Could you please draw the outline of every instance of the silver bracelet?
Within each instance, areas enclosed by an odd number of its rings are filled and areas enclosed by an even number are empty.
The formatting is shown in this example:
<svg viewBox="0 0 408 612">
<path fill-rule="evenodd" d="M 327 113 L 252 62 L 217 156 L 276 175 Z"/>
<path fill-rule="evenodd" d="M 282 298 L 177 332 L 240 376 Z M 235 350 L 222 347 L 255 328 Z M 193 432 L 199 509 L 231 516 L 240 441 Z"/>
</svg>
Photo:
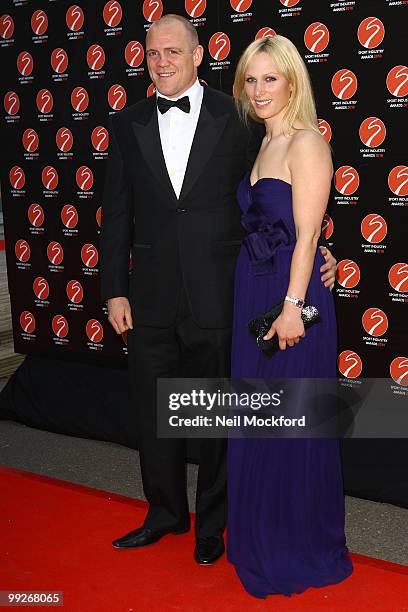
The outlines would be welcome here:
<svg viewBox="0 0 408 612">
<path fill-rule="evenodd" d="M 284 300 L 292 303 L 298 307 L 302 309 L 305 303 L 305 301 L 304 300 L 300 298 L 296 298 L 288 296 L 286 296 Z"/>
</svg>

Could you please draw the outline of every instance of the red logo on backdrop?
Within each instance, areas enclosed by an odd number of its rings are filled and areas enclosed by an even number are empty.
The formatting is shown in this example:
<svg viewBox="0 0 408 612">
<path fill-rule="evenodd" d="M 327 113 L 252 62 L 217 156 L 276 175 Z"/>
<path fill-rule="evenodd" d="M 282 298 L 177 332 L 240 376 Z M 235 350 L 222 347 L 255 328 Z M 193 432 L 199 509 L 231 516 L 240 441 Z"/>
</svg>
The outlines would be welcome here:
<svg viewBox="0 0 408 612">
<path fill-rule="evenodd" d="M 338 282 L 342 287 L 347 288 L 354 288 L 359 282 L 361 277 L 360 272 L 359 266 L 353 261 L 349 259 L 344 259 L 338 263 L 337 272 L 336 277 Z"/>
<path fill-rule="evenodd" d="M 6 112 L 10 115 L 15 115 L 18 113 L 20 106 L 20 102 L 19 97 L 17 93 L 13 91 L 10 91 L 5 94 L 4 99 L 4 107 Z"/>
<path fill-rule="evenodd" d="M 334 223 L 332 219 L 328 213 L 326 213 L 323 220 L 322 227 L 322 231 L 323 235 L 327 241 L 332 235 L 334 230 Z"/>
<path fill-rule="evenodd" d="M 101 126 L 96 126 L 92 132 L 91 137 L 92 144 L 95 149 L 99 152 L 106 151 L 109 145 L 109 135 L 108 131 L 105 127 Z"/>
<path fill-rule="evenodd" d="M 359 175 L 356 169 L 351 166 L 346 165 L 340 167 L 336 172 L 334 181 L 337 191 L 343 195 L 350 195 L 354 193 L 358 189 L 359 185 Z"/>
<path fill-rule="evenodd" d="M 366 146 L 371 148 L 380 146 L 383 142 L 386 136 L 386 129 L 385 125 L 379 118 L 375 117 L 367 117 L 361 124 L 359 130 L 359 135 L 361 140 Z"/>
<path fill-rule="evenodd" d="M 4 40 L 10 39 L 14 32 L 14 22 L 11 16 L 6 14 L 0 17 L 0 35 Z"/>
<path fill-rule="evenodd" d="M 108 102 L 113 110 L 121 110 L 125 106 L 127 97 L 126 92 L 123 86 L 116 84 L 111 86 L 108 92 Z"/>
<path fill-rule="evenodd" d="M 46 300 L 49 295 L 49 285 L 46 279 L 42 277 L 36 277 L 33 283 L 33 290 L 38 299 L 42 300 Z"/>
<path fill-rule="evenodd" d="M 38 110 L 42 114 L 50 113 L 53 107 L 53 97 L 51 93 L 48 89 L 41 89 L 37 94 L 36 98 L 36 102 Z"/>
<path fill-rule="evenodd" d="M 156 90 L 156 89 L 153 83 L 151 83 L 148 88 L 146 93 L 147 97 L 150 97 L 155 94 Z"/>
<path fill-rule="evenodd" d="M 125 52 L 125 59 L 128 65 L 134 68 L 138 68 L 143 61 L 144 57 L 144 51 L 143 47 L 140 42 L 136 41 L 131 41 L 126 45 Z"/>
<path fill-rule="evenodd" d="M 69 203 L 62 208 L 61 213 L 61 219 L 63 223 L 66 227 L 70 229 L 75 228 L 78 222 L 79 218 L 78 212 L 74 206 Z"/>
<path fill-rule="evenodd" d="M 98 320 L 94 319 L 90 319 L 86 325 L 86 332 L 88 337 L 91 342 L 100 342 L 103 338 L 103 329 L 102 325 Z"/>
<path fill-rule="evenodd" d="M 382 41 L 384 37 L 385 33 L 385 29 L 383 24 L 381 20 L 375 17 L 367 17 L 359 25 L 357 33 L 358 39 L 361 45 L 368 49 L 372 49 L 378 46 Z"/>
<path fill-rule="evenodd" d="M 59 74 L 65 72 L 68 66 L 68 56 L 65 50 L 61 48 L 56 48 L 51 55 L 51 65 L 54 71 Z"/>
<path fill-rule="evenodd" d="M 370 243 L 376 244 L 382 241 L 386 237 L 387 233 L 387 223 L 383 217 L 375 213 L 372 213 L 366 216 L 365 216 L 361 223 L 361 232 L 364 238 Z"/>
<path fill-rule="evenodd" d="M 206 9 L 206 0 L 185 0 L 185 9 L 188 14 L 193 18 L 198 18 L 203 14 Z"/>
<path fill-rule="evenodd" d="M 305 31 L 304 38 L 304 42 L 308 50 L 314 53 L 319 53 L 323 51 L 327 46 L 329 42 L 330 36 L 327 26 L 320 22 L 315 22 L 310 24 Z"/>
<path fill-rule="evenodd" d="M 272 37 L 276 35 L 276 31 L 269 27 L 262 27 L 257 33 L 255 37 L 255 39 L 259 39 L 265 37 L 272 36 Z"/>
<path fill-rule="evenodd" d="M 395 383 L 405 386 L 408 385 L 408 358 L 406 357 L 401 356 L 394 358 L 390 365 L 390 374 Z"/>
<path fill-rule="evenodd" d="M 298 4 L 300 0 L 280 0 L 281 4 L 285 6 L 286 7 L 292 7 Z"/>
<path fill-rule="evenodd" d="M 53 190 L 57 187 L 58 183 L 58 174 L 54 167 L 50 166 L 45 166 L 42 172 L 42 180 L 44 187 L 48 190 Z"/>
<path fill-rule="evenodd" d="M 342 375 L 348 378 L 357 378 L 361 374 L 362 370 L 362 361 L 359 355 L 355 352 L 351 350 L 346 350 L 341 352 L 338 359 L 338 368 Z"/>
<path fill-rule="evenodd" d="M 103 11 L 103 18 L 106 24 L 110 27 L 114 27 L 118 26 L 122 18 L 122 9 L 120 4 L 115 0 L 111 0 L 105 4 Z"/>
<path fill-rule="evenodd" d="M 143 14 L 146 21 L 153 22 L 161 18 L 163 11 L 163 5 L 161 0 L 144 0 L 143 5 Z"/>
<path fill-rule="evenodd" d="M 82 166 L 77 169 L 76 175 L 76 181 L 78 186 L 80 190 L 84 191 L 88 191 L 92 188 L 94 180 L 92 170 L 86 166 Z"/>
<path fill-rule="evenodd" d="M 84 14 L 81 8 L 77 5 L 73 5 L 67 10 L 66 17 L 66 23 L 68 27 L 71 31 L 75 32 L 81 29 L 83 25 L 84 21 Z"/>
<path fill-rule="evenodd" d="M 395 195 L 400 196 L 408 196 L 408 167 L 404 165 L 400 165 L 393 168 L 390 172 L 388 176 L 388 185 L 390 189 Z"/>
<path fill-rule="evenodd" d="M 390 268 L 388 276 L 389 282 L 392 287 L 396 291 L 403 293 L 408 292 L 408 264 L 400 262 L 395 264 Z"/>
<path fill-rule="evenodd" d="M 391 94 L 397 97 L 404 97 L 408 95 L 408 67 L 403 65 L 399 65 L 392 68 L 389 72 L 386 79 L 386 83 L 387 87 Z"/>
<path fill-rule="evenodd" d="M 332 130 L 330 125 L 326 120 L 322 119 L 318 119 L 318 123 L 319 129 L 321 133 L 327 142 L 330 142 L 332 137 Z"/>
<path fill-rule="evenodd" d="M 102 208 L 101 206 L 97 209 L 96 213 L 95 218 L 96 216 L 96 221 L 99 227 L 101 227 L 102 212 Z"/>
<path fill-rule="evenodd" d="M 17 67 L 20 74 L 24 76 L 28 76 L 32 73 L 34 64 L 33 63 L 33 59 L 30 53 L 23 51 L 18 55 L 17 62 Z"/>
<path fill-rule="evenodd" d="M 25 181 L 25 174 L 22 168 L 18 166 L 13 166 L 10 171 L 9 174 L 9 179 L 11 184 L 14 189 L 21 189 L 24 187 Z"/>
<path fill-rule="evenodd" d="M 56 142 L 58 149 L 64 152 L 69 152 L 73 145 L 73 137 L 72 133 L 69 129 L 65 127 L 61 127 L 56 134 Z"/>
<path fill-rule="evenodd" d="M 357 78 L 355 74 L 348 69 L 341 69 L 336 72 L 332 78 L 331 85 L 334 95 L 338 98 L 342 100 L 348 100 L 356 93 L 357 89 Z"/>
<path fill-rule="evenodd" d="M 388 328 L 388 319 L 385 313 L 381 310 L 377 308 L 368 308 L 364 313 L 362 317 L 362 324 L 366 332 L 372 336 L 379 337 L 385 334 Z"/>
<path fill-rule="evenodd" d="M 68 321 L 67 320 L 64 316 L 60 315 L 55 315 L 52 320 L 52 328 L 54 332 L 55 335 L 60 338 L 63 338 L 67 336 L 69 329 Z"/>
<path fill-rule="evenodd" d="M 39 137 L 36 131 L 31 128 L 29 128 L 24 131 L 22 138 L 22 142 L 25 149 L 29 152 L 34 152 L 38 149 L 39 143 Z"/>
<path fill-rule="evenodd" d="M 87 91 L 83 86 L 78 86 L 72 91 L 71 96 L 71 102 L 72 106 L 77 112 L 81 112 L 85 111 L 88 106 L 89 102 L 89 96 Z"/>
<path fill-rule="evenodd" d="M 87 52 L 87 62 L 90 69 L 95 71 L 97 70 L 101 70 L 104 65 L 105 61 L 105 53 L 103 49 L 100 45 L 95 44 L 90 46 Z"/>
<path fill-rule="evenodd" d="M 209 51 L 211 56 L 217 61 L 221 61 L 225 60 L 228 56 L 230 51 L 230 39 L 225 33 L 221 32 L 217 32 L 212 35 L 209 41 Z"/>
<path fill-rule="evenodd" d="M 231 7 L 236 11 L 239 12 L 244 12 L 248 10 L 252 4 L 252 0 L 230 0 Z"/>
<path fill-rule="evenodd" d="M 80 282 L 76 280 L 72 280 L 67 283 L 66 290 L 67 296 L 71 302 L 76 304 L 82 302 L 84 293 L 83 288 Z"/>
<path fill-rule="evenodd" d="M 47 255 L 50 262 L 55 265 L 59 265 L 62 262 L 64 255 L 63 249 L 60 243 L 56 242 L 57 241 L 53 241 L 48 244 L 47 250 Z"/>
<path fill-rule="evenodd" d="M 31 251 L 29 244 L 23 239 L 21 239 L 16 242 L 15 247 L 15 254 L 18 260 L 25 263 L 26 262 L 30 259 Z"/>
<path fill-rule="evenodd" d="M 44 220 L 44 213 L 43 209 L 40 205 L 36 203 L 32 203 L 28 209 L 27 214 L 29 220 L 31 224 L 35 227 L 39 227 L 43 224 Z"/>
<path fill-rule="evenodd" d="M 43 10 L 36 10 L 33 14 L 31 20 L 31 25 L 33 32 L 37 35 L 44 35 L 48 27 L 48 18 L 46 14 Z"/>
<path fill-rule="evenodd" d="M 81 257 L 83 262 L 85 266 L 92 268 L 96 266 L 98 262 L 98 252 L 96 248 L 93 244 L 88 243 L 84 244 L 81 250 Z"/>
<path fill-rule="evenodd" d="M 20 316 L 19 322 L 21 327 L 24 332 L 29 333 L 33 333 L 35 329 L 36 325 L 35 317 L 34 316 L 31 312 L 27 311 L 23 311 Z"/>
</svg>

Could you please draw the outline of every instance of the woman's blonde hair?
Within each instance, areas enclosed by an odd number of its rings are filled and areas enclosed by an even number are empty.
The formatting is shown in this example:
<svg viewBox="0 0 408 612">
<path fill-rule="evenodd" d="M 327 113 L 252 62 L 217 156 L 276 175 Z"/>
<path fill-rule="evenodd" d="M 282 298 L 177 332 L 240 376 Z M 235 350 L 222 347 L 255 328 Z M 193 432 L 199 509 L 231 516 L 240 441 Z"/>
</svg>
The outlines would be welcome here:
<svg viewBox="0 0 408 612">
<path fill-rule="evenodd" d="M 245 91 L 245 79 L 249 64 L 258 53 L 267 53 L 273 60 L 277 69 L 287 80 L 292 87 L 292 91 L 286 111 L 283 118 L 283 128 L 285 133 L 289 133 L 293 129 L 295 121 L 300 121 L 308 128 L 312 129 L 320 134 L 316 112 L 315 103 L 308 71 L 295 45 L 286 37 L 278 35 L 261 38 L 254 41 L 244 51 L 237 65 L 233 89 L 233 93 L 239 114 L 247 124 L 248 117 L 258 122 L 263 123 L 262 119 L 257 116 L 249 98 Z"/>
</svg>

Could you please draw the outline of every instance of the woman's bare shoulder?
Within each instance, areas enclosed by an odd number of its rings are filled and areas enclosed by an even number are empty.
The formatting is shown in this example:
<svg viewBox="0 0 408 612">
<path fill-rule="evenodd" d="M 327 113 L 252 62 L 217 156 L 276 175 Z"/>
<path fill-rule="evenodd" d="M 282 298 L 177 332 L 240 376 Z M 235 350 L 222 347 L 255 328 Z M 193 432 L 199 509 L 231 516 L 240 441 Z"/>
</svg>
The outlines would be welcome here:
<svg viewBox="0 0 408 612">
<path fill-rule="evenodd" d="M 330 149 L 322 135 L 312 129 L 302 129 L 293 134 L 288 152 L 287 161 L 291 173 L 303 174 L 305 176 L 328 173 L 327 176 L 332 176 L 333 168 Z"/>
<path fill-rule="evenodd" d="M 291 141 L 290 146 L 298 148 L 299 147 L 310 147 L 312 148 L 322 146 L 327 149 L 327 145 L 322 135 L 318 132 L 310 128 L 305 128 L 303 129 L 297 129 L 291 137 Z"/>
<path fill-rule="evenodd" d="M 292 136 L 288 151 L 289 154 L 292 158 L 300 156 L 304 158 L 305 155 L 314 157 L 331 159 L 330 150 L 322 135 L 312 129 L 298 129 Z"/>
</svg>

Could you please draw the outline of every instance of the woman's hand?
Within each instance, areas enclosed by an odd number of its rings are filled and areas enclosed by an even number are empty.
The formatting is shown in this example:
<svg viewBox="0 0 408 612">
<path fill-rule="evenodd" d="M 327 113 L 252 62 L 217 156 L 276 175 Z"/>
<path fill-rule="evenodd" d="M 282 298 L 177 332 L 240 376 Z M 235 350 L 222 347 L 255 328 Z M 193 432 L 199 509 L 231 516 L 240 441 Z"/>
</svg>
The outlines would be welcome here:
<svg viewBox="0 0 408 612">
<path fill-rule="evenodd" d="M 277 333 L 279 340 L 279 348 L 282 350 L 286 350 L 286 346 L 292 347 L 299 342 L 300 338 L 305 336 L 305 331 L 303 322 L 301 318 L 301 311 L 297 306 L 289 305 L 289 308 L 285 303 L 285 307 L 281 313 L 273 323 L 268 333 L 264 337 L 265 340 L 269 340 Z"/>
</svg>

